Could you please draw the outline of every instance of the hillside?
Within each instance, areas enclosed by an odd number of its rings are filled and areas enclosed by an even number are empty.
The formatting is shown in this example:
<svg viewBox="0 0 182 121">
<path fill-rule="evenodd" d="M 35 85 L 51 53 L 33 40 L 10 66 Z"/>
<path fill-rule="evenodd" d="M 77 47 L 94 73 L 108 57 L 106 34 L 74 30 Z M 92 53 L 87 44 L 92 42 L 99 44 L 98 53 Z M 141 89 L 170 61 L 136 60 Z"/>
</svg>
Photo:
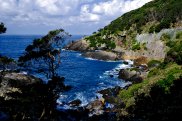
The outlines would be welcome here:
<svg viewBox="0 0 182 121">
<path fill-rule="evenodd" d="M 180 21 L 182 18 L 182 8 L 181 10 L 182 1 L 180 0 L 153 0 L 153 1 L 148 3 L 142 7 L 136 10 L 131 11 L 125 14 L 113 21 L 108 26 L 104 27 L 103 31 L 104 30 L 107 30 L 113 32 L 111 33 L 116 33 L 119 31 L 129 30 L 131 27 L 135 25 L 135 31 L 136 29 L 137 33 L 150 32 L 154 32 L 152 31 L 158 32 L 163 29 L 166 28 L 175 27 L 179 25 L 175 24 Z M 148 27 L 148 31 L 143 29 L 143 27 L 148 26 L 149 22 L 150 23 L 150 27 Z"/>
<path fill-rule="evenodd" d="M 144 56 L 150 59 L 162 60 L 164 59 L 166 52 L 165 44 L 161 40 L 162 35 L 167 33 L 171 36 L 176 36 L 176 32 L 181 31 L 182 23 L 182 0 L 153 0 L 142 7 L 138 9 L 126 13 L 120 17 L 113 21 L 108 25 L 94 33 L 90 36 L 86 37 L 85 38 L 89 44 L 90 50 L 97 50 L 95 49 L 111 51 L 121 54 L 122 51 L 122 57 L 117 58 L 124 59 L 134 59 Z M 161 52 L 160 54 L 157 52 Z"/>
<path fill-rule="evenodd" d="M 133 84 L 125 89 L 121 90 L 118 95 L 115 99 L 116 107 L 116 111 L 118 120 L 129 121 L 139 120 L 142 121 L 152 121 L 157 120 L 170 121 L 182 118 L 181 100 L 182 100 L 181 93 L 182 69 L 182 21 L 182 0 L 153 0 L 142 7 L 138 9 L 126 13 L 120 17 L 113 21 L 107 26 L 102 29 L 100 29 L 92 35 L 85 38 L 90 45 L 90 50 L 100 50 L 109 51 L 114 53 L 121 54 L 121 59 L 134 59 L 135 66 L 131 69 L 119 70 L 124 73 L 119 73 L 119 76 L 124 77 L 135 71 L 139 72 L 141 78 L 141 73 L 147 73 L 142 79 L 144 80 L 137 82 L 133 82 Z M 143 64 L 148 68 L 144 70 L 141 69 Z"/>
</svg>

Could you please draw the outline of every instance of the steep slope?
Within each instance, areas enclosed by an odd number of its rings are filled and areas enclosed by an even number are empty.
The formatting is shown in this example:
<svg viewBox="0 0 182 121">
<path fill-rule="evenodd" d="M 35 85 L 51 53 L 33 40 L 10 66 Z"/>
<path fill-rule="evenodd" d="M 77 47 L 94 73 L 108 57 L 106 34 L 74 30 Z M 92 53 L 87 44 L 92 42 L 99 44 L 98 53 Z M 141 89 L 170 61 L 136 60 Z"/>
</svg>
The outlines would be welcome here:
<svg viewBox="0 0 182 121">
<path fill-rule="evenodd" d="M 182 18 L 182 11 L 181 7 L 182 5 L 182 1 L 180 0 L 153 0 L 153 1 L 148 3 L 142 7 L 136 10 L 134 10 L 125 14 L 113 21 L 107 26 L 103 29 L 108 30 L 114 32 L 120 31 L 129 30 L 132 25 L 136 24 L 136 29 L 138 33 L 140 33 L 144 31 L 143 26 L 147 26 L 145 25 L 149 23 L 147 22 L 154 22 L 157 24 L 152 26 L 148 29 L 151 30 L 148 32 L 152 32 L 152 30 L 155 30 L 157 32 L 164 28 L 170 28 L 172 24 L 173 27 L 177 26 L 175 23 L 180 21 Z"/>
<path fill-rule="evenodd" d="M 117 53 L 122 54 L 121 59 L 134 59 L 138 58 L 142 56 L 146 57 L 150 59 L 163 60 L 166 54 L 166 48 L 165 44 L 161 40 L 162 35 L 167 33 L 172 36 L 176 36 L 176 32 L 182 31 L 182 0 L 153 0 L 142 7 L 138 9 L 126 13 L 120 17 L 113 21 L 107 26 L 103 28 L 98 30 L 98 32 L 94 32 L 93 35 L 84 38 L 88 41 L 90 46 L 90 50 L 97 49 L 102 50 L 113 51 Z"/>
</svg>

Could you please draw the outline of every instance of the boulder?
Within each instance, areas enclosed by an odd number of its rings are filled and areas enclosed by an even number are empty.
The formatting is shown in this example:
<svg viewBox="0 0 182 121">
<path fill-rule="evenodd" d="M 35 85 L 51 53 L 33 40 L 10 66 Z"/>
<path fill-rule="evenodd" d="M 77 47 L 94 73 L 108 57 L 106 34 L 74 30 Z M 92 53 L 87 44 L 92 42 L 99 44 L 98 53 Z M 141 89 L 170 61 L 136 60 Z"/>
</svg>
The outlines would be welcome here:
<svg viewBox="0 0 182 121">
<path fill-rule="evenodd" d="M 134 64 L 135 66 L 144 65 L 145 63 L 145 66 L 148 62 L 148 61 L 147 57 L 142 56 L 140 57 L 139 57 L 135 59 L 134 60 Z"/>
<path fill-rule="evenodd" d="M 103 101 L 99 100 L 96 100 L 90 103 L 86 106 L 86 109 L 89 110 L 89 117 L 92 117 L 94 115 L 100 115 L 104 113 L 104 105 Z"/>
<path fill-rule="evenodd" d="M 114 61 L 118 59 L 117 56 L 118 55 L 112 52 L 110 52 L 99 50 L 101 51 L 87 52 L 83 53 L 82 55 L 89 58 L 92 58 L 100 60 L 107 60 L 105 61 L 110 60 Z"/>
<path fill-rule="evenodd" d="M 119 71 L 119 76 L 117 77 L 124 80 L 128 80 L 127 81 L 132 77 L 138 74 L 137 73 L 137 72 L 133 70 L 132 71 L 128 69 L 122 69 Z"/>
<path fill-rule="evenodd" d="M 6 100 L 9 100 L 13 98 L 8 94 L 13 93 L 21 93 L 21 89 L 19 88 L 22 88 L 26 86 L 40 83 L 40 84 L 44 82 L 40 79 L 33 76 L 21 73 L 13 72 L 1 72 L 0 75 L 0 97 L 2 97 Z"/>
<path fill-rule="evenodd" d="M 141 77 L 141 73 L 137 71 L 130 69 L 122 69 L 119 71 L 119 75 L 118 78 L 121 79 L 125 80 L 126 81 L 131 81 L 133 83 L 139 83 L 143 81 L 143 78 Z"/>
<path fill-rule="evenodd" d="M 2 82 L 5 83 L 5 82 L 9 84 L 9 86 L 14 87 L 19 87 L 27 85 L 31 85 L 32 84 L 42 82 L 42 80 L 33 76 L 22 73 L 12 72 L 1 72 Z"/>
<path fill-rule="evenodd" d="M 109 88 L 102 90 L 98 91 L 98 93 L 102 94 L 105 99 L 107 96 L 111 96 L 109 97 L 113 96 L 114 96 L 114 97 L 118 95 L 120 90 L 121 90 L 121 87 L 117 86 L 113 88 Z"/>
<path fill-rule="evenodd" d="M 72 42 L 65 47 L 65 49 L 70 50 L 79 51 L 83 52 L 88 50 L 89 48 L 89 43 L 85 40 L 80 40 L 78 41 Z"/>
<path fill-rule="evenodd" d="M 77 99 L 75 100 L 74 100 L 68 103 L 69 105 L 73 107 L 76 106 L 80 106 L 81 102 L 81 100 Z"/>
</svg>

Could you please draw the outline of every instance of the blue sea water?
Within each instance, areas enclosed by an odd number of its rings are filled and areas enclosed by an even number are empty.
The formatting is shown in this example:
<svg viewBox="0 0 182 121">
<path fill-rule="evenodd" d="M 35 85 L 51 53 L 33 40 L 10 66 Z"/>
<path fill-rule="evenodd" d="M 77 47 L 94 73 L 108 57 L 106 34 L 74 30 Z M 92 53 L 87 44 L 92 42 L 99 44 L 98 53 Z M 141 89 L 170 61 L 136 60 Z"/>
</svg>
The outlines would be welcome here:
<svg viewBox="0 0 182 121">
<path fill-rule="evenodd" d="M 63 50 L 61 54 L 61 61 L 62 59 L 61 65 L 59 69 L 59 74 L 64 77 L 65 77 L 65 84 L 68 85 L 72 86 L 72 88 L 70 91 L 61 93 L 59 98 L 58 101 L 60 103 L 65 102 L 69 102 L 76 99 L 80 99 L 82 102 L 82 106 L 87 104 L 88 102 L 92 101 L 97 97 L 95 96 L 99 96 L 97 92 L 99 90 L 104 89 L 109 87 L 120 86 L 124 87 L 127 83 L 126 84 L 123 80 L 119 80 L 117 77 L 118 70 L 116 69 L 121 67 L 122 61 L 112 62 L 100 61 L 82 57 L 80 52 Z M 24 50 L 28 44 L 30 44 L 33 40 L 33 39 L 41 37 L 41 35 L 21 36 L 23 35 L 1 35 L 0 38 L 0 54 L 8 56 L 17 60 L 19 56 L 23 54 Z M 83 37 L 78 35 L 77 36 L 73 36 L 67 41 L 77 40 Z M 114 75 L 114 77 L 110 77 L 110 75 Z M 42 76 L 40 75 L 35 75 L 40 77 Z"/>
</svg>

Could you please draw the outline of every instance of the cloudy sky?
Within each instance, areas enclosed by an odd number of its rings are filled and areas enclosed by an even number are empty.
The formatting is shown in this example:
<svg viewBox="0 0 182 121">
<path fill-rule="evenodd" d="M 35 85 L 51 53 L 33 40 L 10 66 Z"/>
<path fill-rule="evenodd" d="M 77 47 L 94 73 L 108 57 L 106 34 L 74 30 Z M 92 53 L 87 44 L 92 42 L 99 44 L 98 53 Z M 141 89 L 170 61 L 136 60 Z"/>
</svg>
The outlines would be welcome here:
<svg viewBox="0 0 182 121">
<path fill-rule="evenodd" d="M 140 7 L 151 0 L 0 0 L 0 22 L 4 22 L 8 29 L 7 34 L 46 34 L 50 30 L 58 28 L 63 28 L 68 32 L 72 34 L 84 34 L 88 35 L 110 23 L 114 19 L 129 11 Z"/>
</svg>

